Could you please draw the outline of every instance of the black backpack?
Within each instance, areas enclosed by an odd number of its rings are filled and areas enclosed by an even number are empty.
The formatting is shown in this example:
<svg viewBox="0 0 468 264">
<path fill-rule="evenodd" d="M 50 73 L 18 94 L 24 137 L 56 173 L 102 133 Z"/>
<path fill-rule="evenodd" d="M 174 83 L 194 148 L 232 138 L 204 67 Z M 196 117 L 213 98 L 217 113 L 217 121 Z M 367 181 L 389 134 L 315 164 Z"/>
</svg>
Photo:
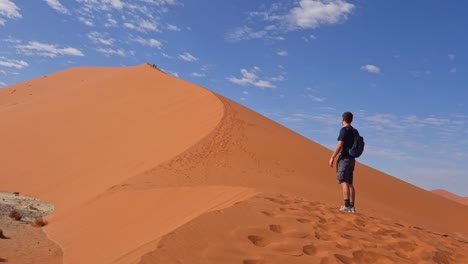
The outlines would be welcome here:
<svg viewBox="0 0 468 264">
<path fill-rule="evenodd" d="M 352 157 L 357 158 L 361 156 L 364 150 L 364 144 L 365 146 L 364 139 L 359 133 L 358 130 L 352 127 L 350 127 L 350 128 L 354 134 L 354 141 L 353 146 L 349 149 L 348 150 L 348 154 Z"/>
</svg>

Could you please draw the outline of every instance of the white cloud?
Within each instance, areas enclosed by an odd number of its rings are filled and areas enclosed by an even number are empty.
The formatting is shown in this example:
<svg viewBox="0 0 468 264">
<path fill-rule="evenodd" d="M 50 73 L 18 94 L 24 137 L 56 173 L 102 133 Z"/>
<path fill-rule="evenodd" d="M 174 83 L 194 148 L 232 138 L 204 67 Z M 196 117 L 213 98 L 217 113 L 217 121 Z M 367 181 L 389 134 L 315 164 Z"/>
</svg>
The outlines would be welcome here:
<svg viewBox="0 0 468 264">
<path fill-rule="evenodd" d="M 173 57 L 165 53 L 161 53 L 162 56 L 169 59 L 172 59 Z"/>
<path fill-rule="evenodd" d="M 144 39 L 144 38 L 139 37 L 135 39 L 133 39 L 137 42 L 143 45 L 151 47 L 156 47 L 154 48 L 160 49 L 162 48 L 162 44 L 161 42 L 157 40 L 152 38 L 148 39 Z"/>
<path fill-rule="evenodd" d="M 171 31 L 181 31 L 181 29 L 176 26 L 177 25 L 167 24 L 167 29 Z"/>
<path fill-rule="evenodd" d="M 107 20 L 104 25 L 106 27 L 112 27 L 117 26 L 117 21 L 111 17 L 113 16 L 109 14 L 108 13 L 108 17 Z"/>
<path fill-rule="evenodd" d="M 56 45 L 38 42 L 36 41 L 32 41 L 24 45 L 19 43 L 16 47 L 18 52 L 25 55 L 33 55 L 51 57 L 55 57 L 59 55 L 78 56 L 84 56 L 84 54 L 79 50 L 75 48 L 69 47 L 61 48 L 56 46 Z"/>
<path fill-rule="evenodd" d="M 1 81 L 0 82 L 0 87 L 8 86 L 7 85 L 7 84 Z"/>
<path fill-rule="evenodd" d="M 184 53 L 179 55 L 179 58 L 186 61 L 190 62 L 197 61 L 198 59 L 198 58 L 187 52 Z"/>
<path fill-rule="evenodd" d="M 124 3 L 120 0 L 75 0 L 78 2 L 83 4 L 85 9 L 87 10 L 102 11 L 109 11 L 113 9 L 115 9 L 120 10 L 124 8 Z"/>
<path fill-rule="evenodd" d="M 193 72 L 191 75 L 191 76 L 201 78 L 206 77 L 206 74 L 202 73 Z"/>
<path fill-rule="evenodd" d="M 287 18 L 288 22 L 294 27 L 307 28 L 316 28 L 323 24 L 335 24 L 347 19 L 348 14 L 350 14 L 354 8 L 354 5 L 342 0 L 301 0 L 298 7 L 293 8 Z"/>
<path fill-rule="evenodd" d="M 452 68 L 451 70 L 450 68 L 450 73 L 456 73 L 457 72 L 457 68 Z"/>
<path fill-rule="evenodd" d="M 58 12 L 64 14 L 68 14 L 70 13 L 67 8 L 64 7 L 59 1 L 60 0 L 44 0 L 49 6 Z"/>
<path fill-rule="evenodd" d="M 240 70 L 242 76 L 241 78 L 231 77 L 227 78 L 227 80 L 233 83 L 238 84 L 243 86 L 252 85 L 261 88 L 275 88 L 275 84 L 274 86 L 270 81 L 265 80 L 261 80 L 257 75 L 260 71 L 259 67 L 255 67 L 251 70 L 243 69 Z"/>
<path fill-rule="evenodd" d="M 235 29 L 227 35 L 227 40 L 234 41 L 265 38 L 276 40 L 284 40 L 284 38 L 278 35 L 285 32 L 300 30 L 317 28 L 323 25 L 332 24 L 336 24 L 346 20 L 355 8 L 353 4 L 347 2 L 347 0 L 297 0 L 292 8 L 283 2 L 275 3 L 268 8 L 262 7 L 263 11 L 249 12 L 249 21 L 256 20 L 251 24 L 260 25 L 256 30 L 248 26 L 239 27 Z M 313 34 L 308 37 L 304 37 L 303 40 L 308 41 L 316 39 Z"/>
<path fill-rule="evenodd" d="M 309 94 L 308 96 L 307 94 L 307 97 L 316 102 L 324 102 L 326 99 L 327 98 L 314 96 Z"/>
<path fill-rule="evenodd" d="M 8 0 L 0 0 L 0 15 L 9 18 L 21 18 L 22 16 L 19 12 L 20 8 L 17 7 L 16 4 Z"/>
<path fill-rule="evenodd" d="M 126 22 L 125 24 L 124 22 L 124 27 L 131 29 L 135 29 L 137 27 L 131 23 Z"/>
<path fill-rule="evenodd" d="M 155 31 L 160 32 L 160 31 L 156 25 L 150 21 L 143 19 L 142 19 L 138 22 L 138 26 L 140 27 L 135 28 L 139 31 L 143 31 L 143 32 L 147 30 L 151 31 Z"/>
<path fill-rule="evenodd" d="M 306 37 L 302 37 L 302 38 L 305 42 L 309 42 L 312 41 L 317 40 L 317 37 L 314 35 L 310 35 Z"/>
<path fill-rule="evenodd" d="M 106 55 L 115 55 L 122 56 L 122 57 L 126 56 L 126 52 L 125 51 L 121 49 L 103 48 L 97 48 L 95 50 Z"/>
<path fill-rule="evenodd" d="M 233 31 L 227 34 L 227 40 L 232 41 L 236 41 L 254 39 L 259 39 L 264 37 L 268 35 L 268 32 L 265 30 L 259 30 L 257 31 L 249 27 L 245 26 L 243 26 L 245 27 L 237 28 Z"/>
<path fill-rule="evenodd" d="M 288 51 L 284 50 L 282 51 L 278 51 L 277 54 L 279 56 L 288 56 Z"/>
<path fill-rule="evenodd" d="M 22 16 L 19 11 L 20 11 L 20 8 L 14 3 L 8 0 L 0 0 L 0 26 L 4 26 L 6 22 L 6 20 L 2 18 L 2 16 L 7 18 L 10 19 L 17 19 L 22 17 Z"/>
<path fill-rule="evenodd" d="M 454 61 L 456 57 L 456 55 L 454 54 L 448 54 L 448 57 L 450 61 Z"/>
<path fill-rule="evenodd" d="M 94 23 L 90 20 L 84 17 L 79 17 L 79 21 L 80 21 L 86 25 L 89 26 L 94 26 Z"/>
<path fill-rule="evenodd" d="M 378 73 L 376 74 L 380 73 L 380 68 L 374 65 L 367 64 L 367 65 L 362 66 L 361 69 L 366 71 L 370 73 Z"/>
<path fill-rule="evenodd" d="M 106 33 L 100 33 L 96 31 L 91 31 L 93 32 L 88 33 L 88 38 L 92 40 L 94 43 L 106 45 L 110 46 L 113 45 L 114 39 L 108 37 Z"/>
<path fill-rule="evenodd" d="M 21 60 L 16 60 L 8 59 L 4 57 L 0 57 L 0 66 L 21 69 L 28 66 L 30 65 L 26 62 Z M 3 72 L 4 74 L 4 71 Z"/>
</svg>

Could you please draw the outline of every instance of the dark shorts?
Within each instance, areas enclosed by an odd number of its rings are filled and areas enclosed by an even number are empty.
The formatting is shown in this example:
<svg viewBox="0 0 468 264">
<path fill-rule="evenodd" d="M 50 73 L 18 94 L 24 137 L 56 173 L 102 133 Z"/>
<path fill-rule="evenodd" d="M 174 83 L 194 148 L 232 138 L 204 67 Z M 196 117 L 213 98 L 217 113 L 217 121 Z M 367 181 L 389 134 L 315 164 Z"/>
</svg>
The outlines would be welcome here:
<svg viewBox="0 0 468 264">
<path fill-rule="evenodd" d="M 355 166 L 355 159 L 353 158 L 338 158 L 336 167 L 338 184 L 339 183 L 346 182 L 346 183 L 353 184 L 353 174 Z"/>
</svg>

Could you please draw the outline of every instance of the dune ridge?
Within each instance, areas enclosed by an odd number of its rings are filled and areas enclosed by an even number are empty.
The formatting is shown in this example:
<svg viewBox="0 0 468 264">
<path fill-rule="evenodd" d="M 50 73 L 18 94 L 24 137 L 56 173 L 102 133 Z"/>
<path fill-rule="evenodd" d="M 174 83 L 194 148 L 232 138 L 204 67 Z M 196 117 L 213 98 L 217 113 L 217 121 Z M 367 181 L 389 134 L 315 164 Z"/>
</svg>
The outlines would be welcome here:
<svg viewBox="0 0 468 264">
<path fill-rule="evenodd" d="M 17 190 L 54 204 L 56 211 L 46 219 L 51 223 L 44 229 L 49 238 L 62 247 L 64 263 L 177 263 L 193 259 L 194 263 L 227 263 L 262 264 L 287 262 L 302 263 L 313 260 L 350 263 L 379 260 L 390 263 L 432 261 L 441 263 L 464 260 L 468 230 L 464 220 L 468 218 L 467 207 L 426 191 L 359 163 L 356 169 L 357 204 L 358 215 L 344 215 L 336 210 L 342 201 L 333 170 L 327 166 L 330 150 L 235 102 L 211 91 L 168 75 L 147 64 L 130 67 L 78 67 L 41 77 L 0 90 L 0 125 L 10 128 L 0 132 L 0 139 L 6 150 L 1 157 L 0 175 L 16 175 L 12 177 L 0 177 L 0 186 L 11 191 Z M 373 234 L 364 238 L 368 242 L 354 247 L 346 241 L 361 239 L 367 231 Z M 438 251 L 437 239 L 442 239 L 451 245 Z M 364 252 L 363 247 L 376 244 L 384 249 Z M 413 250 L 413 242 L 426 243 L 421 250 Z M 378 244 L 384 239 L 390 239 L 392 243 Z M 198 253 L 193 248 L 208 247 Z M 341 231 L 345 237 L 333 236 Z"/>
<path fill-rule="evenodd" d="M 439 195 L 446 198 L 460 203 L 466 205 L 468 205 L 468 197 L 463 197 L 447 191 L 448 190 L 439 189 L 435 189 L 437 190 L 432 190 L 431 192 Z"/>
</svg>

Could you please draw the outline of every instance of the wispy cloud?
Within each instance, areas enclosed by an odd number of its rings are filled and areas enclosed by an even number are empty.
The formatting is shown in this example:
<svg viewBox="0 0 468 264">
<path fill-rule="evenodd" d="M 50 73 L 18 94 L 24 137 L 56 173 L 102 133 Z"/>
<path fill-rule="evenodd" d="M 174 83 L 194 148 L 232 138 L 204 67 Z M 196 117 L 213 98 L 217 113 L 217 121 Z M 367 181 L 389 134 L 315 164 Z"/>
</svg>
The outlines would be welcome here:
<svg viewBox="0 0 468 264">
<path fill-rule="evenodd" d="M 94 26 L 94 25 L 93 21 L 87 18 L 83 17 L 79 17 L 79 21 L 88 26 Z"/>
<path fill-rule="evenodd" d="M 312 95 L 308 94 L 310 95 L 307 95 L 307 97 L 316 102 L 320 102 L 320 103 L 325 101 L 327 99 L 323 97 L 319 97 Z"/>
<path fill-rule="evenodd" d="M 109 11 L 115 9 L 119 10 L 123 9 L 125 4 L 120 0 L 76 0 L 77 2 L 82 4 L 84 9 L 89 12 L 92 11 Z"/>
<path fill-rule="evenodd" d="M 31 41 L 27 44 L 20 44 L 16 45 L 16 50 L 17 48 L 18 53 L 26 55 L 32 55 L 50 57 L 55 57 L 60 55 L 75 56 L 84 56 L 84 54 L 79 50 L 75 48 L 71 47 L 64 47 L 62 48 L 52 44 L 43 43 L 35 41 Z"/>
<path fill-rule="evenodd" d="M 70 14 L 70 13 L 67 8 L 64 7 L 59 1 L 60 0 L 44 0 L 49 6 L 58 12 L 64 14 Z"/>
<path fill-rule="evenodd" d="M 253 86 L 261 88 L 275 88 L 275 85 L 270 82 L 271 81 L 266 80 L 262 80 L 258 75 L 261 71 L 259 67 L 254 67 L 254 68 L 249 71 L 249 70 L 245 69 L 241 69 L 240 72 L 242 76 L 240 78 L 232 77 L 228 77 L 227 80 L 233 83 L 238 84 L 244 86 L 252 85 Z"/>
<path fill-rule="evenodd" d="M 160 49 L 162 48 L 162 43 L 158 40 L 152 38 L 146 39 L 145 39 L 141 37 L 136 37 L 138 38 L 134 38 L 134 42 L 135 41 L 143 45 Z"/>
<path fill-rule="evenodd" d="M 169 24 L 168 23 L 166 28 L 170 31 L 181 31 L 181 29 L 175 25 Z"/>
<path fill-rule="evenodd" d="M 227 40 L 235 42 L 242 40 L 256 39 L 260 39 L 268 35 L 268 31 L 262 29 L 260 30 L 255 30 L 247 26 L 237 28 L 227 34 Z"/>
<path fill-rule="evenodd" d="M 292 6 L 280 2 L 271 4 L 268 8 L 263 6 L 261 10 L 250 12 L 249 17 L 255 26 L 255 28 L 244 26 L 238 27 L 227 34 L 227 40 L 234 41 L 265 38 L 273 39 L 277 39 L 279 34 L 298 30 L 311 29 L 317 28 L 323 25 L 330 25 L 339 23 L 346 20 L 353 11 L 355 6 L 345 0 L 299 0 Z M 306 41 L 316 39 L 312 36 L 304 39 Z"/>
<path fill-rule="evenodd" d="M 4 17 L 10 19 L 17 19 L 23 17 L 20 13 L 20 9 L 16 4 L 9 0 L 0 0 L 0 25 L 5 25 L 6 20 L 1 17 Z"/>
<path fill-rule="evenodd" d="M 4 57 L 0 57 L 0 66 L 14 68 L 21 69 L 28 66 L 30 65 L 26 62 L 22 60 L 17 60 L 9 59 Z"/>
<path fill-rule="evenodd" d="M 110 55 L 117 55 L 123 57 L 124 57 L 128 54 L 122 49 L 104 48 L 96 48 L 98 49 L 94 49 L 99 52 L 109 56 Z"/>
<path fill-rule="evenodd" d="M 308 35 L 310 36 L 302 37 L 302 39 L 306 42 L 310 42 L 318 39 L 317 38 L 315 35 Z"/>
<path fill-rule="evenodd" d="M 279 56 L 288 56 L 288 51 L 284 50 L 280 50 L 282 51 L 278 51 L 277 54 Z"/>
<path fill-rule="evenodd" d="M 185 52 L 179 55 L 180 60 L 181 59 L 188 62 L 193 62 L 198 60 L 200 59 L 187 52 Z"/>
<path fill-rule="evenodd" d="M 381 72 L 380 68 L 379 67 L 375 65 L 368 64 L 366 65 L 361 66 L 361 69 L 370 73 L 375 73 L 377 74 Z"/>
<path fill-rule="evenodd" d="M 107 14 L 107 19 L 105 23 L 104 24 L 105 27 L 114 27 L 118 25 L 118 24 L 117 20 L 114 19 L 111 14 Z"/>
<path fill-rule="evenodd" d="M 101 44 L 109 46 L 112 46 L 115 40 L 109 37 L 107 33 L 100 33 L 96 31 L 91 31 L 93 32 L 88 33 L 88 38 L 93 42 L 97 44 Z"/>
<path fill-rule="evenodd" d="M 201 78 L 206 77 L 206 74 L 202 73 L 194 72 L 191 74 L 191 76 Z"/>
<path fill-rule="evenodd" d="M 456 57 L 456 55 L 454 54 L 448 54 L 448 57 L 450 61 L 454 61 Z"/>
</svg>

